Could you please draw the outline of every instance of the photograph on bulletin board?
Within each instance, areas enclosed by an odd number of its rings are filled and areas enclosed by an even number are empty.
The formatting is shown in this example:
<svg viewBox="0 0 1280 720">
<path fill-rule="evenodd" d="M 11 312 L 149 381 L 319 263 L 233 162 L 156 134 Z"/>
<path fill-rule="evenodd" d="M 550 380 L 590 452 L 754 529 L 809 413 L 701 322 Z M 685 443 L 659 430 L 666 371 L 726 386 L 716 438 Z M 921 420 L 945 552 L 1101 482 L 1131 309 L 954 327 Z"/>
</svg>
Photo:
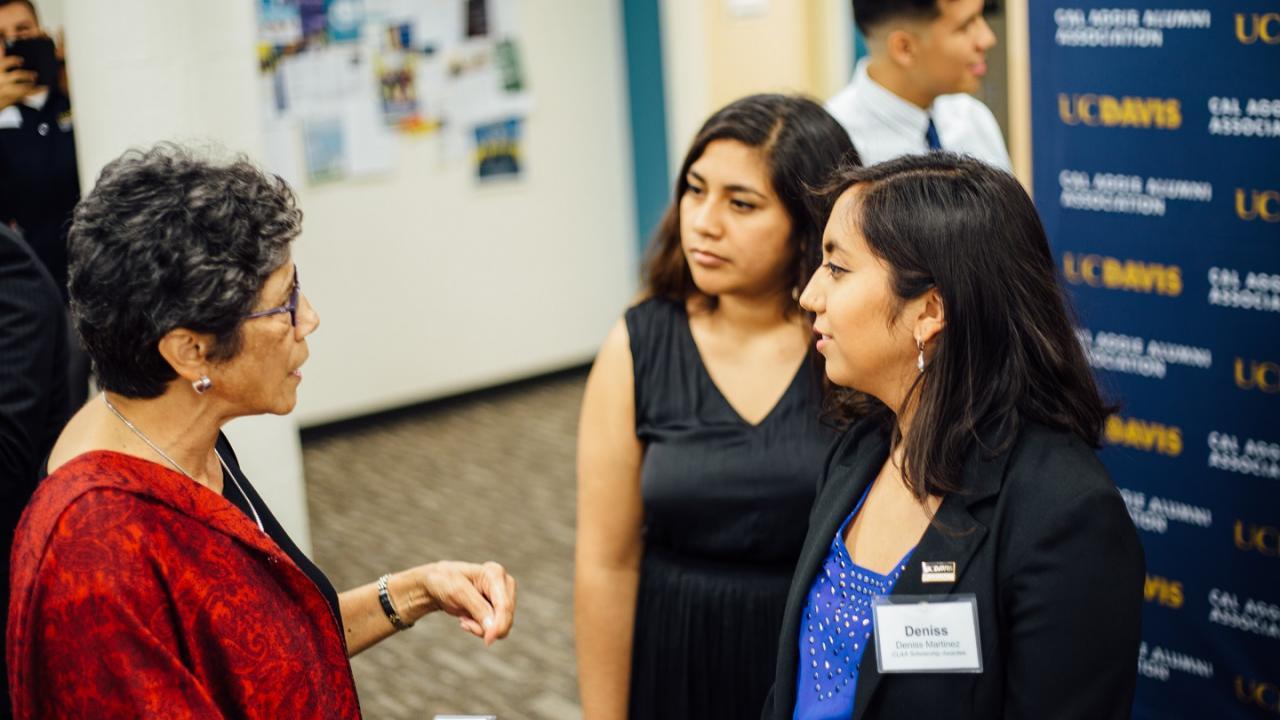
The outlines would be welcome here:
<svg viewBox="0 0 1280 720">
<path fill-rule="evenodd" d="M 522 123 L 519 118 L 508 118 L 500 121 L 478 125 L 474 129 L 476 152 L 476 178 L 482 182 L 488 182 L 519 179 L 521 172 L 521 141 Z"/>
</svg>

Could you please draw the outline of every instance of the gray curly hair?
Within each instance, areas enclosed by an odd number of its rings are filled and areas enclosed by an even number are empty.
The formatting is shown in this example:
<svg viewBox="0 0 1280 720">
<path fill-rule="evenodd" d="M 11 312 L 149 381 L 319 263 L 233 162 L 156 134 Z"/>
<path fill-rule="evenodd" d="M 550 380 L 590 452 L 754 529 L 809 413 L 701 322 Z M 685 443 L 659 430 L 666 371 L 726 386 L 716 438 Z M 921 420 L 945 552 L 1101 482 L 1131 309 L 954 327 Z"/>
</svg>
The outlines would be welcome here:
<svg viewBox="0 0 1280 720">
<path fill-rule="evenodd" d="M 69 233 L 69 291 L 73 321 L 89 355 L 100 387 L 129 397 L 158 397 L 178 374 L 159 353 L 158 341 L 178 327 L 215 336 L 210 360 L 228 360 L 240 351 L 242 317 L 252 311 L 266 279 L 289 258 L 289 245 L 300 233 L 302 214 L 287 183 L 277 176 L 264 173 L 243 156 L 221 163 L 205 159 L 176 144 L 163 143 L 148 149 L 128 151 L 105 167 L 92 191 L 77 205 Z"/>
</svg>

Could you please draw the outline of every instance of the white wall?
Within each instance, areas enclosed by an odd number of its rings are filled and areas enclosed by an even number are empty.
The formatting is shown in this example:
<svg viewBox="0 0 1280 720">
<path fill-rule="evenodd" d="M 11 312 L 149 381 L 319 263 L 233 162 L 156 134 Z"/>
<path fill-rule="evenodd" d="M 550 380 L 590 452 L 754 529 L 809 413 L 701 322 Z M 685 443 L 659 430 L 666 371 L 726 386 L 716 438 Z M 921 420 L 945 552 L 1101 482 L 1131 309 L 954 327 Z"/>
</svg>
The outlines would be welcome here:
<svg viewBox="0 0 1280 720">
<path fill-rule="evenodd" d="M 668 163 L 672 173 L 679 172 L 685 153 L 701 125 L 714 110 L 711 87 L 709 47 L 709 24 L 715 20 L 709 16 L 707 4 L 697 0 L 660 0 L 660 20 L 667 121 Z"/>
<path fill-rule="evenodd" d="M 478 187 L 469 158 L 441 164 L 439 138 L 401 139 L 393 176 L 299 189 L 305 232 L 295 251 L 304 288 L 323 318 L 312 342 L 297 415 L 304 426 L 486 386 L 590 360 L 611 323 L 617 319 L 635 288 L 634 230 L 624 58 L 619 2 L 596 0 L 531 0 L 521 3 L 521 47 L 535 106 L 525 125 L 524 180 L 513 184 Z"/>
<path fill-rule="evenodd" d="M 624 59 L 618 3 L 595 0 L 529 0 L 522 4 L 522 48 L 535 107 L 525 127 L 525 178 L 516 184 L 477 188 L 466 160 L 441 170 L 435 139 L 400 139 L 395 173 L 388 177 L 297 190 L 306 220 L 295 253 L 306 293 L 322 316 L 321 328 L 312 338 L 297 411 L 289 418 L 248 418 L 228 428 L 247 472 L 291 535 L 306 549 L 308 536 L 297 425 L 334 420 L 518 378 L 588 360 L 634 290 L 634 231 Z M 263 158 L 257 79 L 255 0 L 62 0 L 81 174 L 85 192 L 104 163 L 131 145 L 210 138 L 232 150 Z"/>
</svg>

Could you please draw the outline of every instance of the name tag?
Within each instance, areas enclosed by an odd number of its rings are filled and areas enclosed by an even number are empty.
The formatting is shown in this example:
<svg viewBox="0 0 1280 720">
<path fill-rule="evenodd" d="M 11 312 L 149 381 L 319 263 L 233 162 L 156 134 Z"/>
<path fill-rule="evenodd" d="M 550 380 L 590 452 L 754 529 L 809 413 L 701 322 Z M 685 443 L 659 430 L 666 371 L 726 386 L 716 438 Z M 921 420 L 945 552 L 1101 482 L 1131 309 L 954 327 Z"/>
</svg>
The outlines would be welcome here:
<svg viewBox="0 0 1280 720">
<path fill-rule="evenodd" d="M 956 562 L 921 562 L 921 579 L 922 583 L 954 583 L 956 579 Z"/>
<path fill-rule="evenodd" d="M 873 599 L 874 634 L 879 673 L 981 673 L 982 669 L 976 595 L 960 594 L 948 596 L 879 596 Z"/>
</svg>

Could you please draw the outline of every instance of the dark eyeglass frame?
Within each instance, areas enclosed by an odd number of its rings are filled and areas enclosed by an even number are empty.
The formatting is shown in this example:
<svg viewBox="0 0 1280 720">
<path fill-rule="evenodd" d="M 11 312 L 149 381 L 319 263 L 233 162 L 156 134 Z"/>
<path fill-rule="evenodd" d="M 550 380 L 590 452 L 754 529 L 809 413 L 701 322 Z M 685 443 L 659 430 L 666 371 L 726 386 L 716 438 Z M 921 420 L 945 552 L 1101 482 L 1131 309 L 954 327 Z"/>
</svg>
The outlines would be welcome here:
<svg viewBox="0 0 1280 720">
<path fill-rule="evenodd" d="M 243 320 L 248 320 L 285 313 L 289 313 L 292 327 L 297 327 L 297 310 L 299 305 L 300 293 L 300 284 L 298 278 L 298 271 L 295 264 L 292 292 L 286 305 L 272 308 L 252 313 L 244 316 Z"/>
</svg>

